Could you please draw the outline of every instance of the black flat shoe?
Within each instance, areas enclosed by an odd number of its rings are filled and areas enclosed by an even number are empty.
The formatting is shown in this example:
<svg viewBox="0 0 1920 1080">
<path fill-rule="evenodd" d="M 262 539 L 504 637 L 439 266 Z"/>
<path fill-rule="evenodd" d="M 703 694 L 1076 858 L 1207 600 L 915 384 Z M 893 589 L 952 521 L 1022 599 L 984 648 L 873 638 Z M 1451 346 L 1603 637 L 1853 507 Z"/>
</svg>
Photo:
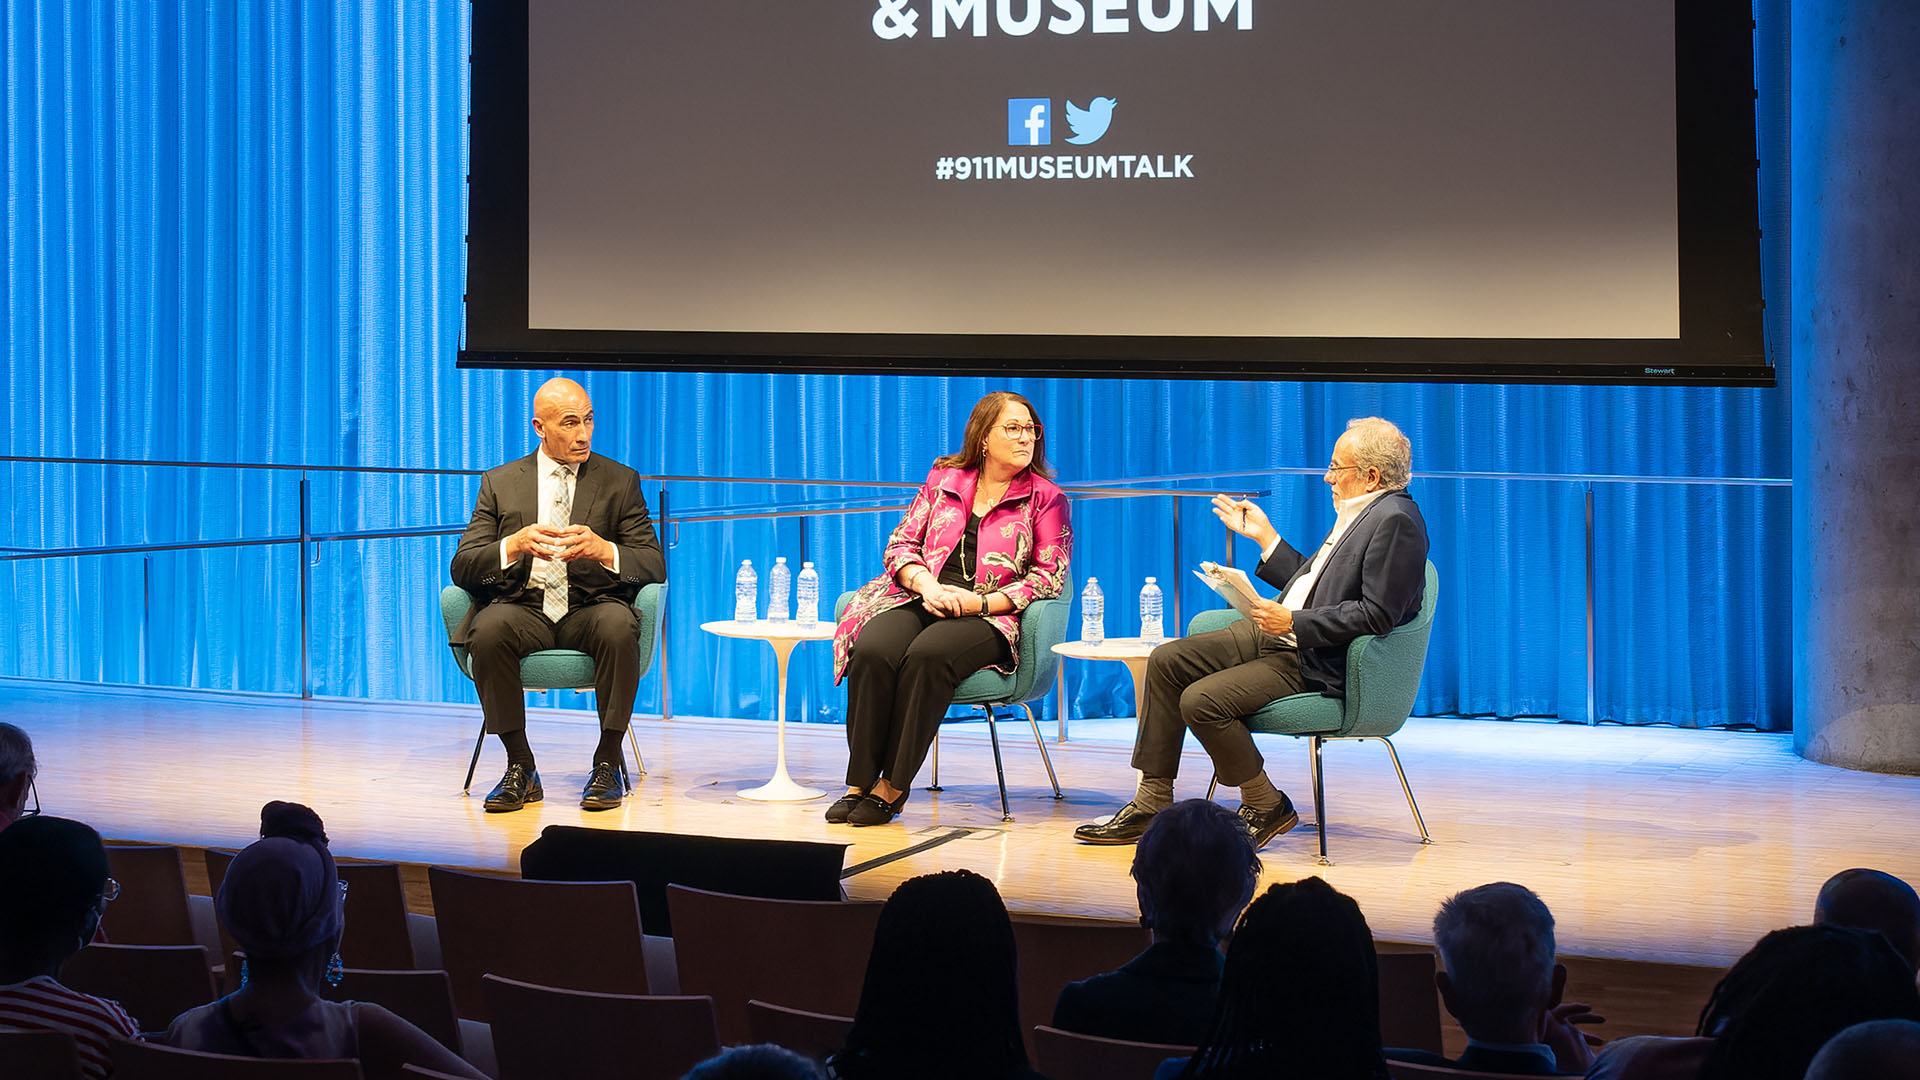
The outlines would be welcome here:
<svg viewBox="0 0 1920 1080">
<path fill-rule="evenodd" d="M 845 795 L 829 806 L 825 812 L 825 820 L 831 824 L 841 824 L 848 823 L 851 811 L 866 795 L 862 792 L 856 792 Z"/>
<path fill-rule="evenodd" d="M 543 801 L 544 795 L 537 771 L 521 765 L 510 764 L 506 769 L 501 780 L 486 797 L 484 804 L 485 811 L 490 813 L 520 810 L 526 803 Z"/>
<path fill-rule="evenodd" d="M 1281 804 L 1267 811 L 1257 811 L 1243 805 L 1236 811 L 1246 825 L 1252 837 L 1256 851 L 1274 837 L 1290 830 L 1299 823 L 1299 816 L 1290 799 L 1282 792 Z"/>
<path fill-rule="evenodd" d="M 1130 800 L 1106 822 L 1082 825 L 1075 829 L 1074 837 L 1084 843 L 1106 845 L 1117 845 L 1135 843 L 1143 835 L 1156 813 L 1144 810 Z"/>
<path fill-rule="evenodd" d="M 852 826 L 865 826 L 884 825 L 893 821 L 901 812 L 908 798 L 908 793 L 903 792 L 896 801 L 889 803 L 870 793 L 860 797 L 850 811 L 847 820 Z"/>
<path fill-rule="evenodd" d="M 612 763 L 603 762 L 594 764 L 588 781 L 583 791 L 580 803 L 583 810 L 596 811 L 618 808 L 624 800 L 625 790 L 617 766 Z"/>
</svg>

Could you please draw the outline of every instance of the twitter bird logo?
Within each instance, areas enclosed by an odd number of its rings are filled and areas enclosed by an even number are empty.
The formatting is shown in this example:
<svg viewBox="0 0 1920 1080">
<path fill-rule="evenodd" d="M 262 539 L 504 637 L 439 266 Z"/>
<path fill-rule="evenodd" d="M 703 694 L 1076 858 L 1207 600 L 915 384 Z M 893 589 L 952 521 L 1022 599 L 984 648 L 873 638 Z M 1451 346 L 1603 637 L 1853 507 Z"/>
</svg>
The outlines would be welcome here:
<svg viewBox="0 0 1920 1080">
<path fill-rule="evenodd" d="M 1079 145 L 1086 145 L 1098 141 L 1107 132 L 1117 101 L 1109 97 L 1095 97 L 1086 109 L 1079 108 L 1070 101 L 1065 102 L 1068 124 L 1074 134 L 1066 142 Z"/>
</svg>

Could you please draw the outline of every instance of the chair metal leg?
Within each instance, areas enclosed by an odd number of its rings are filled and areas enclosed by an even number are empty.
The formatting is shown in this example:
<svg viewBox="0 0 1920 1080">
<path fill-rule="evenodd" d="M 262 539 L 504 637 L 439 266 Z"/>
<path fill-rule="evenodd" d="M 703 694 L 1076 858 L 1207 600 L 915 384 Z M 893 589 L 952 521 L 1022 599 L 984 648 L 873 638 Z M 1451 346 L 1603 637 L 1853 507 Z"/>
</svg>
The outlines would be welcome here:
<svg viewBox="0 0 1920 1080">
<path fill-rule="evenodd" d="M 1391 760 L 1420 833 L 1422 844 L 1433 843 L 1411 791 L 1396 751 L 1389 738 L 1381 736 L 1380 740 L 1385 744 L 1389 752 Z"/>
<path fill-rule="evenodd" d="M 932 764 L 931 769 L 931 782 L 925 790 L 932 792 L 940 792 L 944 790 L 939 781 L 939 753 L 940 743 L 939 734 L 937 729 L 931 749 Z"/>
<path fill-rule="evenodd" d="M 1036 744 L 1040 751 L 1053 789 L 1053 797 L 1057 800 L 1062 800 L 1064 796 L 1059 784 L 1046 747 L 1037 722 L 1037 718 L 1030 704 L 1022 703 L 1021 707 L 1026 711 Z"/>
<path fill-rule="evenodd" d="M 470 794 L 470 787 L 477 768 L 477 762 L 483 746 L 486 732 L 484 717 L 481 728 L 476 740 L 468 771 L 462 790 L 462 794 Z"/>
<path fill-rule="evenodd" d="M 647 775 L 647 770 L 644 763 L 644 759 L 637 742 L 637 738 L 630 724 L 628 729 L 629 741 L 635 757 L 637 774 L 641 776 Z"/>
<path fill-rule="evenodd" d="M 1218 785 L 1218 780 L 1217 773 L 1214 773 L 1210 779 L 1206 794 L 1204 797 L 1207 801 L 1212 801 Z"/>
<path fill-rule="evenodd" d="M 1309 736 L 1313 795 L 1319 848 L 1318 861 L 1321 865 L 1331 865 L 1327 855 L 1326 822 L 1322 760 L 1322 735 Z"/>
<path fill-rule="evenodd" d="M 993 748 L 996 771 L 1003 813 L 1002 822 L 1010 822 L 1014 819 L 1010 812 L 1000 746 L 998 740 L 994 714 L 990 705 L 982 706 L 986 714 L 986 720 Z"/>
</svg>

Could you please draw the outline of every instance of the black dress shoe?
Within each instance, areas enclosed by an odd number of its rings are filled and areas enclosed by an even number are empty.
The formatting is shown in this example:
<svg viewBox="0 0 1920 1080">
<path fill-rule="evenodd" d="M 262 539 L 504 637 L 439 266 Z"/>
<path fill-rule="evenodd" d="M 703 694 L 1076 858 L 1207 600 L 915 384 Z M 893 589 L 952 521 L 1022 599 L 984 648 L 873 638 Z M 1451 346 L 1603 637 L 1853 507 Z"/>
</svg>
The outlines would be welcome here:
<svg viewBox="0 0 1920 1080">
<path fill-rule="evenodd" d="M 588 781 L 584 788 L 580 803 L 582 809 L 593 811 L 612 809 L 620 806 L 624 799 L 625 790 L 616 765 L 612 763 L 603 762 L 594 764 Z"/>
<path fill-rule="evenodd" d="M 866 795 L 862 792 L 855 792 L 843 796 L 827 808 L 825 812 L 825 820 L 832 824 L 842 824 L 848 822 L 851 811 Z"/>
<path fill-rule="evenodd" d="M 860 796 L 848 815 L 847 822 L 854 826 L 871 826 L 888 824 L 901 813 L 908 798 L 908 793 L 904 792 L 896 800 L 890 803 L 870 793 Z"/>
<path fill-rule="evenodd" d="M 1155 816 L 1155 812 L 1144 810 L 1130 800 L 1106 822 L 1079 826 L 1074 832 L 1075 838 L 1085 843 L 1111 845 L 1136 843 Z"/>
<path fill-rule="evenodd" d="M 486 797 L 483 808 L 488 812 L 503 812 L 520 810 L 526 803 L 543 801 L 544 795 L 537 771 L 521 765 L 509 764 L 501 780 Z"/>
<path fill-rule="evenodd" d="M 1258 811 L 1244 805 L 1239 808 L 1238 813 L 1251 834 L 1255 850 L 1259 849 L 1274 837 L 1290 830 L 1299 823 L 1300 818 L 1289 798 L 1283 792 L 1280 804 L 1269 811 Z"/>
</svg>

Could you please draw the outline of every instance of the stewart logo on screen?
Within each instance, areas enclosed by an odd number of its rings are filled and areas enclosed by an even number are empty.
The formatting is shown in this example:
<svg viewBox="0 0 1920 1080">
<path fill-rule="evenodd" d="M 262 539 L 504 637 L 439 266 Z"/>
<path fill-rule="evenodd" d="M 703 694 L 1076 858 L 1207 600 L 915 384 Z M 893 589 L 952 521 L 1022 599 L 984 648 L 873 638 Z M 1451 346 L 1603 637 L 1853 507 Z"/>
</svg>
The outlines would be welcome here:
<svg viewBox="0 0 1920 1080">
<path fill-rule="evenodd" d="M 1055 35 L 1128 33 L 1137 28 L 1151 33 L 1167 33 L 1187 27 L 1196 32 L 1227 26 L 1243 31 L 1252 29 L 1252 0 L 879 0 L 871 21 L 873 33 L 884 41 L 918 37 L 923 9 L 930 12 L 930 37 L 938 39 L 951 35 L 988 36 L 990 26 L 1007 36 L 1026 36 L 1042 29 Z"/>
</svg>

